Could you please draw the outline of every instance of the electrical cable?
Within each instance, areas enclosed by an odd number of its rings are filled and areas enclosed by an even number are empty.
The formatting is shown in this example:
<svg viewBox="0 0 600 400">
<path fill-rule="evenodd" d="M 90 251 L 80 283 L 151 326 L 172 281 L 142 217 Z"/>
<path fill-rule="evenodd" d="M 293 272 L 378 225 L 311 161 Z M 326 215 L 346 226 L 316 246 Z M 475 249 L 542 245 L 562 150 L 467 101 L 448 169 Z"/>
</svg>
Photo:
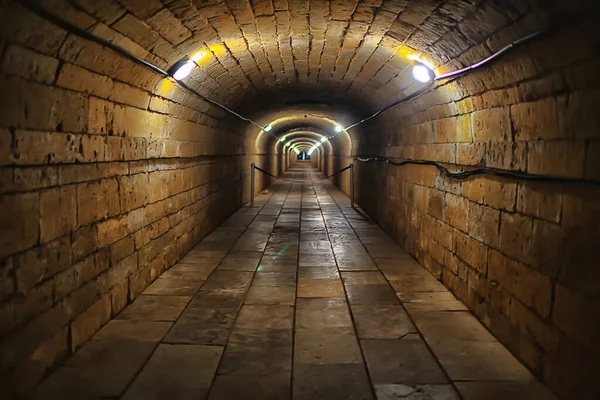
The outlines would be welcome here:
<svg viewBox="0 0 600 400">
<path fill-rule="evenodd" d="M 295 180 L 278 177 L 260 168 L 261 167 L 254 166 L 255 169 L 267 175 L 276 179 L 281 179 L 284 181 L 294 182 L 301 183 L 305 183 L 308 181 L 299 180 Z M 349 165 L 348 166 L 342 169 L 337 171 L 330 175 L 319 179 L 317 180 L 323 180 L 328 179 L 345 171 L 351 168 L 353 166 Z"/>
<path fill-rule="evenodd" d="M 158 74 L 170 79 L 172 77 L 168 72 L 157 66 L 137 56 L 105 39 L 95 35 L 71 23 L 29 0 L 22 0 L 20 3 L 33 13 L 70 33 L 96 43 L 102 46 L 110 49 L 130 60 L 143 66 Z M 206 97 L 181 81 L 173 78 L 174 81 L 178 83 L 181 87 L 204 100 L 249 123 L 264 131 L 265 128 L 252 120 L 241 115 L 216 101 Z"/>
<path fill-rule="evenodd" d="M 464 180 L 477 175 L 491 175 L 518 180 L 539 182 L 563 184 L 575 184 L 596 187 L 600 187 L 600 181 L 589 179 L 580 179 L 554 176 L 533 174 L 494 168 L 480 167 L 458 172 L 453 172 L 444 166 L 437 162 L 426 160 L 408 160 L 397 162 L 384 157 L 374 157 L 366 158 L 356 157 L 355 160 L 361 162 L 378 162 L 387 163 L 396 166 L 402 166 L 411 164 L 418 165 L 427 165 L 436 167 L 442 174 L 448 177 L 460 180 Z"/>
<path fill-rule="evenodd" d="M 486 58 L 478 62 L 461 69 L 433 77 L 424 87 L 392 103 L 377 111 L 373 114 L 343 129 L 347 131 L 376 117 L 382 113 L 394 107 L 420 96 L 431 89 L 435 82 L 458 76 L 478 68 L 488 63 L 501 56 L 516 46 L 533 39 L 547 32 L 550 29 L 543 29 L 514 41 Z"/>
</svg>

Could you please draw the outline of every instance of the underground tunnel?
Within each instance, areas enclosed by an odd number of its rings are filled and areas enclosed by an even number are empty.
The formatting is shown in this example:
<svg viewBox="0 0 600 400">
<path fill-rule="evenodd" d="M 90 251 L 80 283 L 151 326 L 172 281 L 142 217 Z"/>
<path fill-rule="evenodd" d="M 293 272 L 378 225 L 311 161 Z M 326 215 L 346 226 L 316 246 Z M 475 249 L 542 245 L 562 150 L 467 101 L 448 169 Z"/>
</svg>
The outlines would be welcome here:
<svg viewBox="0 0 600 400">
<path fill-rule="evenodd" d="M 0 9 L 0 397 L 4 399 L 426 399 L 600 399 L 600 268 L 596 252 L 600 237 L 600 43 L 598 2 L 589 0 L 1 0 Z"/>
</svg>

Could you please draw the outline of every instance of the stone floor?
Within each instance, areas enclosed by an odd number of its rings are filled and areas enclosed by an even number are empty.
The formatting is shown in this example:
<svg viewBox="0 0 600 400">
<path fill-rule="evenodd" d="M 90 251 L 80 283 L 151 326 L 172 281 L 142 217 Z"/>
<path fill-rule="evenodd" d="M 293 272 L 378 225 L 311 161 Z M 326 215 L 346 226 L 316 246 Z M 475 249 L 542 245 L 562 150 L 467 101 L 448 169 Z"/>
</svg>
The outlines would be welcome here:
<svg viewBox="0 0 600 400">
<path fill-rule="evenodd" d="M 345 195 L 312 172 L 296 169 L 287 173 L 288 178 L 306 180 L 302 183 L 277 181 L 268 195 L 258 196 L 255 206 L 242 208 L 160 278 L 38 387 L 33 397 L 44 399 L 81 399 L 104 398 L 143 399 L 418 399 L 551 399 L 555 398 L 447 290 L 358 209 L 353 209 Z"/>
</svg>

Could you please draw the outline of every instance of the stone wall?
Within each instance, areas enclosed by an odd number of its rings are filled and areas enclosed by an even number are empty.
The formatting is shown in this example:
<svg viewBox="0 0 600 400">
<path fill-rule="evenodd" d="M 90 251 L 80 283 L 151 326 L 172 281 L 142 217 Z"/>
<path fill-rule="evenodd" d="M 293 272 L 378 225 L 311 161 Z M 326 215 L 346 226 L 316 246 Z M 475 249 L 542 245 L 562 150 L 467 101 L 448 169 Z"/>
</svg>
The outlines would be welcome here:
<svg viewBox="0 0 600 400">
<path fill-rule="evenodd" d="M 571 185 L 533 183 L 483 176 L 461 181 L 444 177 L 435 167 L 357 163 L 357 202 L 404 246 L 423 265 L 445 284 L 528 367 L 563 398 L 598 398 L 600 394 L 596 380 L 600 373 L 600 273 L 596 253 L 600 232 L 600 189 Z M 437 85 L 434 90 L 416 100 L 387 112 L 369 127 L 371 131 L 382 133 L 362 137 L 359 154 L 404 159 L 435 160 L 454 170 L 482 166 L 562 177 L 599 179 L 600 120 L 597 107 L 600 102 L 599 60 L 591 26 L 583 22 L 546 36 L 515 50 L 498 62 L 454 80 Z M 485 56 L 518 38 L 526 28 L 514 25 L 499 30 L 461 59 L 463 65 Z M 445 69 L 457 68 L 450 63 Z"/>
<path fill-rule="evenodd" d="M 26 390 L 40 380 L 48 370 L 75 351 L 103 325 L 127 305 L 162 272 L 178 261 L 192 246 L 248 199 L 249 193 L 242 193 L 243 181 L 247 182 L 249 163 L 242 155 L 246 152 L 245 141 L 220 110 L 110 50 L 71 35 L 29 13 L 13 3 L 3 3 L 0 20 L 0 227 L 0 394 Z M 96 33 L 113 39 L 140 56 L 162 65 L 167 64 L 107 27 L 99 24 Z M 69 18 L 86 27 L 95 22 L 91 16 L 69 9 Z"/>
</svg>

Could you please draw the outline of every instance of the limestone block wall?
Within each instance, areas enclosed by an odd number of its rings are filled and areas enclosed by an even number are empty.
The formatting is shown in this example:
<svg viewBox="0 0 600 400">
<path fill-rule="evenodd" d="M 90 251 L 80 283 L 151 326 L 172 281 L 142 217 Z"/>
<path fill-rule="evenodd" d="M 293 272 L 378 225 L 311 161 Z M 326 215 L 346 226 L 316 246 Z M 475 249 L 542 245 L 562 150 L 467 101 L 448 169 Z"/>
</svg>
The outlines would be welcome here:
<svg viewBox="0 0 600 400">
<path fill-rule="evenodd" d="M 600 189 L 583 186 L 528 182 L 485 176 L 459 181 L 445 177 L 434 167 L 357 163 L 357 201 L 422 264 L 447 286 L 526 365 L 563 398 L 594 398 L 600 395 L 596 381 L 600 373 L 600 277 L 596 249 L 600 235 Z M 582 23 L 547 35 L 526 46 L 520 47 L 496 63 L 454 80 L 437 85 L 434 90 L 381 116 L 370 128 L 375 134 L 361 138 L 360 154 L 385 156 L 397 160 L 412 159 L 439 161 L 452 170 L 462 170 L 481 166 L 546 175 L 599 180 L 600 121 L 598 111 L 600 100 L 599 61 L 597 50 L 597 29 L 590 23 Z M 515 39 L 527 28 L 518 24 L 495 30 L 486 41 L 464 53 L 459 63 L 451 62 L 445 68 L 449 70 L 480 59 Z"/>
<path fill-rule="evenodd" d="M 175 263 L 205 235 L 243 203 L 242 181 L 250 165 L 244 161 L 245 141 L 222 111 L 110 50 L 71 35 L 25 11 L 15 3 L 4 3 L 0 11 L 0 326 L 0 393 L 21 392 L 37 383 L 52 366 L 69 356 L 149 285 L 162 272 Z M 166 67 L 167 63 L 101 23 L 95 33 L 115 40 L 140 56 Z M 85 27 L 96 22 L 88 15 L 68 7 L 68 18 Z"/>
</svg>

